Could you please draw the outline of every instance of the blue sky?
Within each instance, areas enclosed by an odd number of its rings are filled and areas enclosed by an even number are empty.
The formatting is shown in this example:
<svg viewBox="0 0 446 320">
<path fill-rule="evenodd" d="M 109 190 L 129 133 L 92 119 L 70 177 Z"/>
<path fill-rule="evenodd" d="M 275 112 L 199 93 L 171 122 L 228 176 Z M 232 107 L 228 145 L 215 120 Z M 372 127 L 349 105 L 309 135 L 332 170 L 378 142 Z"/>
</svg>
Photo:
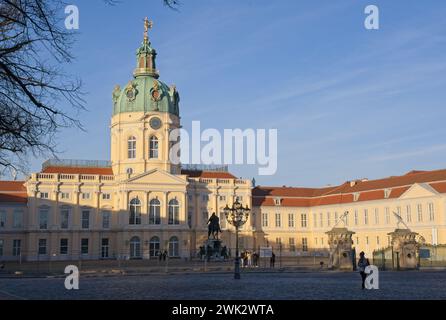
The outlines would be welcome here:
<svg viewBox="0 0 446 320">
<path fill-rule="evenodd" d="M 234 174 L 248 178 L 255 177 L 258 183 L 265 185 L 318 186 L 341 183 L 350 179 L 367 177 L 371 179 L 402 174 L 413 169 L 429 169 L 446 168 L 445 116 L 446 86 L 446 5 L 445 1 L 309 0 L 183 0 L 178 13 L 163 6 L 161 0 L 124 0 L 116 6 L 106 6 L 99 0 L 73 0 L 80 10 L 80 28 L 74 54 L 77 59 L 69 70 L 81 78 L 85 86 L 88 111 L 78 115 L 87 132 L 71 129 L 61 131 L 58 139 L 61 158 L 88 159 L 109 159 L 109 124 L 112 110 L 111 93 L 116 84 L 125 85 L 131 77 L 135 64 L 135 51 L 142 39 L 143 19 L 146 15 L 155 22 L 150 35 L 152 45 L 158 52 L 157 62 L 163 82 L 176 84 L 181 96 L 180 110 L 184 127 L 189 128 L 192 120 L 200 120 L 203 128 L 278 128 L 278 172 L 273 176 L 257 176 L 257 168 L 252 166 L 232 167 Z M 370 4 L 378 5 L 380 12 L 380 30 L 372 31 L 364 29 L 364 8 Z M 44 158 L 30 161 L 32 171 L 38 171 Z"/>
</svg>

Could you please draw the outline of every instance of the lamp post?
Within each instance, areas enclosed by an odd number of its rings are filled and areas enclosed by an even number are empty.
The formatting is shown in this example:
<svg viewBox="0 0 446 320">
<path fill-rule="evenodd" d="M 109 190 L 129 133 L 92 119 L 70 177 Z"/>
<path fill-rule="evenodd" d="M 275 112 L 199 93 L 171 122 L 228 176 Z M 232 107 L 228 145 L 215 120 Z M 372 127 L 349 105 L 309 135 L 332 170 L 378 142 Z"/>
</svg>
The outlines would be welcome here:
<svg viewBox="0 0 446 320">
<path fill-rule="evenodd" d="M 231 208 L 227 205 L 224 209 L 225 216 L 228 222 L 235 227 L 236 231 L 236 254 L 234 267 L 234 279 L 240 279 L 240 266 L 239 247 L 239 243 L 238 238 L 239 228 L 244 225 L 247 221 L 249 217 L 251 210 L 247 205 L 244 209 L 242 205 L 237 199 L 233 204 Z"/>
</svg>

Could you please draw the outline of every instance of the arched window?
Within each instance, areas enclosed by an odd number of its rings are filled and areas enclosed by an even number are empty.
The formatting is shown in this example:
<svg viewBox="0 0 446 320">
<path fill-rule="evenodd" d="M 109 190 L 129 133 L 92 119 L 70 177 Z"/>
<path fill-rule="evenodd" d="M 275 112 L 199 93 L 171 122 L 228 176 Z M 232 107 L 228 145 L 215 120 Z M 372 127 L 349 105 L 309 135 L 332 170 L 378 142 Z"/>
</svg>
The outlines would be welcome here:
<svg viewBox="0 0 446 320">
<path fill-rule="evenodd" d="M 130 239 L 130 258 L 132 259 L 136 259 L 141 258 L 141 245 L 140 238 L 136 236 Z"/>
<path fill-rule="evenodd" d="M 179 204 L 177 200 L 176 199 L 172 199 L 169 203 L 168 218 L 168 224 L 173 225 L 178 225 L 179 223 Z"/>
<path fill-rule="evenodd" d="M 130 201 L 129 224 L 133 225 L 137 225 L 141 224 L 141 203 L 139 199 L 137 198 L 135 198 Z"/>
<path fill-rule="evenodd" d="M 128 140 L 128 159 L 135 159 L 136 157 L 136 138 L 134 136 L 130 136 Z"/>
<path fill-rule="evenodd" d="M 160 241 L 159 237 L 155 236 L 151 238 L 149 244 L 150 253 L 150 257 L 156 257 L 160 251 Z"/>
<path fill-rule="evenodd" d="M 179 255 L 179 241 L 177 237 L 175 236 L 174 236 L 169 239 L 169 253 L 168 251 L 169 257 L 178 257 Z"/>
<path fill-rule="evenodd" d="M 160 201 L 157 199 L 153 199 L 150 201 L 149 210 L 149 224 L 156 225 L 157 225 L 161 224 L 160 213 Z"/>
<path fill-rule="evenodd" d="M 157 159 L 158 158 L 158 154 L 159 146 L 158 138 L 154 136 L 152 136 L 149 141 L 149 158 L 153 159 Z"/>
</svg>

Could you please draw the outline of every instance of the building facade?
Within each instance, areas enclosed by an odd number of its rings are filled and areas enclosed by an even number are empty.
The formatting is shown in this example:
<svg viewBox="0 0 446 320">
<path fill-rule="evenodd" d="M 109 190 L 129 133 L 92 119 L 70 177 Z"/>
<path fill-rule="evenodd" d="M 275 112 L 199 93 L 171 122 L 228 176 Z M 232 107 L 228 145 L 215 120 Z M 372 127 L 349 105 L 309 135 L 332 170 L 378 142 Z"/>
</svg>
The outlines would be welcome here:
<svg viewBox="0 0 446 320">
<path fill-rule="evenodd" d="M 34 173 L 24 181 L 0 181 L 0 260 L 21 260 L 25 261 L 96 259 L 152 259 L 161 251 L 167 251 L 170 257 L 194 258 L 207 237 L 207 225 L 210 214 L 216 212 L 220 218 L 223 245 L 233 249 L 235 245 L 235 231 L 225 220 L 223 208 L 237 200 L 253 209 L 250 218 L 240 231 L 240 247 L 255 251 L 261 246 L 271 246 L 291 256 L 328 247 L 326 232 L 341 223 L 356 233 L 353 238 L 356 247 L 370 254 L 373 250 L 391 245 L 388 233 L 394 231 L 398 221 L 395 214 L 401 216 L 407 226 L 432 244 L 446 243 L 446 170 L 426 172 L 411 172 L 403 176 L 370 181 L 363 180 L 347 182 L 339 186 L 322 188 L 254 187 L 250 180 L 238 178 L 223 169 L 203 170 L 182 167 L 171 162 L 169 154 L 173 145 L 168 139 L 170 131 L 181 127 L 179 107 L 180 96 L 175 86 L 169 86 L 159 80 L 159 73 L 156 69 L 156 54 L 146 33 L 137 54 L 137 65 L 132 78 L 123 89 L 117 85 L 112 93 L 113 108 L 110 128 L 111 146 L 110 161 L 48 161 L 43 164 L 41 172 Z"/>
</svg>

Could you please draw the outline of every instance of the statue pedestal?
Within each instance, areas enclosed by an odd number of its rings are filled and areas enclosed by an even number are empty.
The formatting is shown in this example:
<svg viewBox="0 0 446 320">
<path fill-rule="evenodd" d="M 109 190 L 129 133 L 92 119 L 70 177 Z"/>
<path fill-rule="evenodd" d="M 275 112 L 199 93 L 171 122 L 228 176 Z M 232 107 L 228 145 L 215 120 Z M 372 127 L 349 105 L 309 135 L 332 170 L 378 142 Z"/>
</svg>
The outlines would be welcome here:
<svg viewBox="0 0 446 320">
<path fill-rule="evenodd" d="M 353 271 L 353 266 L 352 245 L 353 245 L 352 236 L 355 232 L 350 231 L 346 228 L 334 228 L 330 231 L 326 232 L 328 236 L 329 240 L 330 254 L 328 269 L 336 269 L 340 270 Z"/>
<path fill-rule="evenodd" d="M 221 256 L 222 248 L 222 241 L 218 239 L 207 239 L 204 243 L 204 247 L 207 254 L 208 259 L 213 260 L 219 260 L 224 258 Z"/>
<path fill-rule="evenodd" d="M 413 232 L 409 229 L 396 229 L 394 232 L 387 234 L 391 236 L 392 242 L 392 246 L 394 257 L 394 265 L 398 269 L 408 270 L 412 269 L 416 269 L 418 265 L 418 261 L 417 257 L 419 248 L 419 244 L 416 239 L 419 233 Z"/>
</svg>

